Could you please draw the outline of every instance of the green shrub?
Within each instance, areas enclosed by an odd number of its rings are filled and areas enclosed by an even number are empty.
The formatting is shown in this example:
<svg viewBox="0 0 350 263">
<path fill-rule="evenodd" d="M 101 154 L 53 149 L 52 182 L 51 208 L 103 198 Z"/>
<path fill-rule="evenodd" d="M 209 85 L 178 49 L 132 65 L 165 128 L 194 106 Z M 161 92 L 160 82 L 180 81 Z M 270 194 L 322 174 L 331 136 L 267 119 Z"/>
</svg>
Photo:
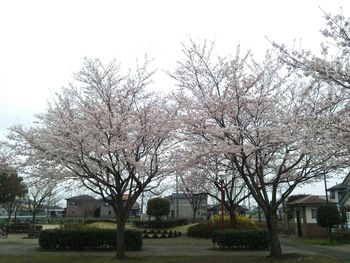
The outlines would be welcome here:
<svg viewBox="0 0 350 263">
<path fill-rule="evenodd" d="M 180 219 L 178 220 L 160 221 L 155 220 L 151 221 L 134 221 L 133 223 L 135 227 L 144 228 L 170 228 L 185 225 L 189 224 L 188 223 L 187 219 Z"/>
<path fill-rule="evenodd" d="M 27 232 L 29 227 L 29 224 L 11 224 L 13 225 L 9 225 L 7 230 L 9 234 L 10 233 L 20 233 Z"/>
<path fill-rule="evenodd" d="M 336 205 L 330 205 L 326 204 L 328 205 L 322 205 L 318 208 L 317 213 L 317 224 L 323 227 L 332 227 L 341 223 L 341 220 L 339 211 Z"/>
<path fill-rule="evenodd" d="M 268 249 L 269 245 L 269 239 L 268 232 L 263 230 L 246 230 L 230 229 L 225 230 L 217 230 L 213 232 L 212 237 L 212 241 L 216 246 L 216 244 L 222 248 L 246 249 L 261 250 Z"/>
<path fill-rule="evenodd" d="M 213 221 L 202 222 L 188 228 L 187 232 L 187 236 L 191 237 L 208 238 L 212 238 L 212 235 L 213 231 L 221 229 L 223 226 L 223 229 L 232 229 L 231 222 L 228 220 L 224 220 L 223 225 L 221 225 L 221 221 L 217 220 L 213 220 Z M 257 229 L 255 222 L 248 218 L 242 216 L 237 218 L 237 228 L 240 229 Z"/>
<path fill-rule="evenodd" d="M 220 228 L 219 225 L 213 222 L 202 222 L 188 228 L 187 232 L 187 236 L 192 237 L 207 238 L 211 238 L 214 230 L 216 230 Z"/>
<path fill-rule="evenodd" d="M 350 242 L 350 231 L 346 229 L 340 229 L 342 230 L 337 230 L 333 235 L 334 240 L 335 240 L 340 243 L 344 243 L 349 244 Z"/>
<path fill-rule="evenodd" d="M 116 230 L 108 229 L 51 229 L 49 230 L 43 230 L 39 237 L 39 244 L 41 248 L 48 250 L 75 250 L 98 249 L 116 249 Z M 126 250 L 140 250 L 142 246 L 142 233 L 138 231 L 130 230 L 125 230 L 125 244 Z"/>
<path fill-rule="evenodd" d="M 168 200 L 160 197 L 156 197 L 149 200 L 147 204 L 147 214 L 150 216 L 155 216 L 157 221 L 160 221 L 160 218 L 169 214 L 170 212 L 170 204 Z"/>
</svg>

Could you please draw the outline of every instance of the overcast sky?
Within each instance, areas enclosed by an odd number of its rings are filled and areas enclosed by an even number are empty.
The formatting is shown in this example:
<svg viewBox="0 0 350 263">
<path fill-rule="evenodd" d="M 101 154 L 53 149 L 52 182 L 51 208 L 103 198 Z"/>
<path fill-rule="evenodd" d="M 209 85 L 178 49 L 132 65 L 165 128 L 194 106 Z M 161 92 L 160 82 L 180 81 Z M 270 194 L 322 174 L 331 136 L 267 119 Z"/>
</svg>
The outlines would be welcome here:
<svg viewBox="0 0 350 263">
<path fill-rule="evenodd" d="M 135 64 L 136 58 L 148 53 L 154 60 L 153 66 L 159 70 L 155 78 L 155 88 L 165 90 L 171 88 L 173 84 L 162 70 L 173 70 L 177 60 L 181 58 L 180 43 L 192 38 L 201 41 L 205 39 L 216 42 L 217 52 L 221 54 L 234 53 L 236 45 L 240 43 L 243 49 L 250 49 L 259 58 L 270 45 L 264 36 L 292 47 L 294 40 L 306 48 L 318 51 L 321 38 L 319 30 L 324 27 L 323 14 L 319 7 L 328 12 L 335 14 L 340 13 L 340 6 L 345 16 L 350 16 L 350 1 L 328 0 L 319 1 L 313 0 L 226 0 L 207 1 L 203 0 L 160 0 L 120 1 L 116 0 L 106 1 L 102 0 L 90 1 L 86 0 L 32 1 L 2 0 L 0 6 L 0 137 L 3 138 L 7 128 L 16 123 L 30 124 L 33 120 L 33 115 L 44 111 L 48 100 L 53 93 L 72 80 L 72 72 L 79 70 L 83 57 L 96 57 L 106 61 L 114 59 L 121 62 L 127 69 Z"/>
</svg>

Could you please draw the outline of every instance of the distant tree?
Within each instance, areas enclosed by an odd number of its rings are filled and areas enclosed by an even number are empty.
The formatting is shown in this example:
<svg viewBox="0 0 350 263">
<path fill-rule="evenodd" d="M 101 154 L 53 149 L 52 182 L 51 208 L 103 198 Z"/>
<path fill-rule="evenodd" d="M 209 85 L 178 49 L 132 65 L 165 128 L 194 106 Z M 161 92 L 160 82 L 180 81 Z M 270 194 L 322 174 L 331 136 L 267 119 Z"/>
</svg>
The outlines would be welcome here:
<svg viewBox="0 0 350 263">
<path fill-rule="evenodd" d="M 337 206 L 333 205 L 323 205 L 318 208 L 317 213 L 317 224 L 321 226 L 329 229 L 330 236 L 331 240 L 331 242 L 333 241 L 332 228 L 332 227 L 341 223 L 341 219 L 339 210 L 338 210 Z"/>
<path fill-rule="evenodd" d="M 17 171 L 9 165 L 7 164 L 5 160 L 0 160 L 0 202 L 8 214 L 7 223 L 7 228 L 11 218 L 12 213 L 16 210 L 20 202 L 18 201 L 27 193 L 27 189 L 22 177 L 18 176 Z"/>
<path fill-rule="evenodd" d="M 192 211 L 192 220 L 193 224 L 196 220 L 196 217 L 197 213 L 200 209 L 204 205 L 208 195 L 207 193 L 201 192 L 203 190 L 202 183 L 204 182 L 201 174 L 194 170 L 185 173 L 180 176 L 181 181 L 180 179 L 179 187 L 180 191 L 184 194 L 191 207 Z"/>
<path fill-rule="evenodd" d="M 162 216 L 165 216 L 169 214 L 170 212 L 170 204 L 168 200 L 158 197 L 160 198 L 153 198 L 148 201 L 147 206 L 147 214 L 150 216 L 155 216 L 157 221 L 160 221 Z"/>
<path fill-rule="evenodd" d="M 31 183 L 26 196 L 26 203 L 28 206 L 29 210 L 32 215 L 32 223 L 35 224 L 36 220 L 36 216 L 43 208 L 47 203 L 49 198 L 51 197 L 54 190 L 54 185 L 51 184 L 46 182 L 34 182 L 36 183 Z"/>
<path fill-rule="evenodd" d="M 209 155 L 203 156 L 192 164 L 193 166 L 191 169 L 187 168 L 187 171 L 191 171 L 190 175 L 185 176 L 185 185 L 190 185 L 189 189 L 197 190 L 193 193 L 205 193 L 214 199 L 219 203 L 223 202 L 224 206 L 229 213 L 231 226 L 236 228 L 237 220 L 237 211 L 242 201 L 249 197 L 250 193 L 239 174 L 226 159 L 222 157 L 220 158 L 216 155 Z M 190 158 L 186 158 L 186 161 L 192 162 Z M 222 190 L 224 193 L 224 200 L 222 200 Z"/>
</svg>

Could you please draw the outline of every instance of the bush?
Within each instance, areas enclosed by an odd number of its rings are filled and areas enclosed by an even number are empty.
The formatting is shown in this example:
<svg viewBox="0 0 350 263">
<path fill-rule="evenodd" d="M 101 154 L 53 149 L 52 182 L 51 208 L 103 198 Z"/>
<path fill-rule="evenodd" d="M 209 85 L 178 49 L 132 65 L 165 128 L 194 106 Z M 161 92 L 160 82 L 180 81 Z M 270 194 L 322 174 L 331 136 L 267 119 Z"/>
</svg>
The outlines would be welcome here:
<svg viewBox="0 0 350 263">
<path fill-rule="evenodd" d="M 144 228 L 157 228 L 155 229 L 162 228 L 170 228 L 185 225 L 189 224 L 188 223 L 187 219 L 178 219 L 180 220 L 161 221 L 136 221 L 136 219 L 133 223 L 135 227 Z"/>
<path fill-rule="evenodd" d="M 219 229 L 219 225 L 218 225 L 213 222 L 202 222 L 188 228 L 187 232 L 187 236 L 190 237 L 207 238 L 211 238 L 214 230 L 215 230 Z"/>
<path fill-rule="evenodd" d="M 98 249 L 116 249 L 116 230 L 106 229 L 51 229 L 49 230 L 43 230 L 39 237 L 39 244 L 41 248 L 48 250 L 75 250 Z M 130 230 L 125 230 L 125 244 L 126 250 L 134 251 L 135 250 L 140 250 L 142 246 L 142 233 L 138 231 Z"/>
<path fill-rule="evenodd" d="M 212 238 L 212 235 L 213 231 L 218 230 L 222 228 L 221 223 L 221 221 L 215 217 L 213 217 L 213 220 L 209 222 L 202 222 L 188 228 L 187 235 L 187 236 L 191 237 L 208 238 Z M 257 229 L 257 226 L 253 220 L 248 217 L 241 216 L 237 216 L 237 228 L 240 229 Z M 224 220 L 223 228 L 226 229 L 231 229 L 232 227 L 228 217 Z"/>
<path fill-rule="evenodd" d="M 349 244 L 350 242 L 350 231 L 346 229 L 340 229 L 342 230 L 337 230 L 333 235 L 334 240 L 335 240 L 340 243 L 344 243 Z"/>
<path fill-rule="evenodd" d="M 213 232 L 212 241 L 216 246 L 216 244 L 222 248 L 244 249 L 263 250 L 268 249 L 269 245 L 269 239 L 268 232 L 264 230 L 247 230 L 229 229 L 227 230 L 217 230 Z"/>
<path fill-rule="evenodd" d="M 160 218 L 169 214 L 170 212 L 170 204 L 168 200 L 163 198 L 157 197 L 158 198 L 153 198 L 148 201 L 147 206 L 147 214 L 150 216 L 155 216 L 157 221 L 160 221 Z"/>
<path fill-rule="evenodd" d="M 11 224 L 13 225 L 9 225 L 7 230 L 9 234 L 10 233 L 19 233 L 28 232 L 29 224 Z"/>
<path fill-rule="evenodd" d="M 318 208 L 317 213 L 317 224 L 323 227 L 332 227 L 341 223 L 341 220 L 339 211 L 336 205 L 322 205 Z"/>
</svg>

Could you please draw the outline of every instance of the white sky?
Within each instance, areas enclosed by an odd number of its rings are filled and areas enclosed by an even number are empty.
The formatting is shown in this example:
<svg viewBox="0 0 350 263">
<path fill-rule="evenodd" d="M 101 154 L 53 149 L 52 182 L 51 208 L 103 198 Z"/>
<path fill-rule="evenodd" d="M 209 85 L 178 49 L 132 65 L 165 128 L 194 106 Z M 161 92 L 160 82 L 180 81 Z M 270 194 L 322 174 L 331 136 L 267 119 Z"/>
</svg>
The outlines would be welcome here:
<svg viewBox="0 0 350 263">
<path fill-rule="evenodd" d="M 93 1 L 83 0 L 30 0 L 1 0 L 0 8 L 0 138 L 3 138 L 7 128 L 16 123 L 28 124 L 33 121 L 33 115 L 44 111 L 48 100 L 53 93 L 72 80 L 72 72 L 79 70 L 84 57 L 96 57 L 106 61 L 116 58 L 127 67 L 133 67 L 137 57 L 142 57 L 146 52 L 155 60 L 153 66 L 159 69 L 155 78 L 156 88 L 165 90 L 172 87 L 174 83 L 161 71 L 174 69 L 176 62 L 181 56 L 180 43 L 188 40 L 189 36 L 200 41 L 205 39 L 216 42 L 217 52 L 221 54 L 235 53 L 235 46 L 240 43 L 243 49 L 251 49 L 254 54 L 262 55 L 271 44 L 264 37 L 292 46 L 294 40 L 301 41 L 303 47 L 318 51 L 321 38 L 319 31 L 324 27 L 323 14 L 319 7 L 327 12 L 338 14 L 342 6 L 344 16 L 350 16 L 350 1 L 330 0 L 240 0 L 217 0 L 213 1 L 199 0 L 143 0 L 138 1 L 100 0 Z M 312 187 L 312 194 L 324 194 L 322 186 Z"/>
</svg>

